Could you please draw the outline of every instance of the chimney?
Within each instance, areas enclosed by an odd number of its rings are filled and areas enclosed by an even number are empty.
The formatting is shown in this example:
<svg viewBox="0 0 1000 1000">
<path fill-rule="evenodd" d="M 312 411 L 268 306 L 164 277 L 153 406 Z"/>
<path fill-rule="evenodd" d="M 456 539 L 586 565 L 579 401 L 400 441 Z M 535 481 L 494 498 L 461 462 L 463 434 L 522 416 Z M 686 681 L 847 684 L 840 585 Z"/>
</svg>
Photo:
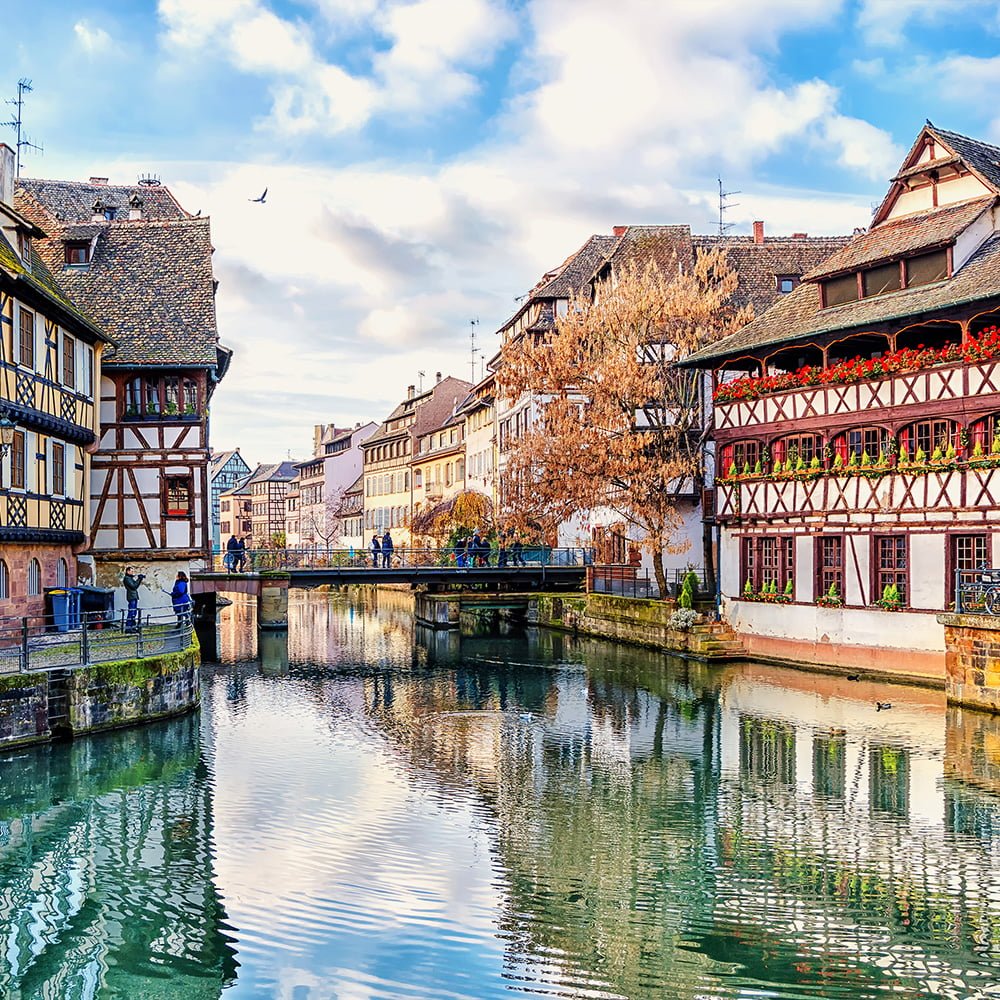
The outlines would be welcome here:
<svg viewBox="0 0 1000 1000">
<path fill-rule="evenodd" d="M 14 186 L 16 163 L 15 153 L 6 143 L 0 143 L 0 203 L 12 205 L 14 198 Z"/>
<path fill-rule="evenodd" d="M 99 198 L 93 203 L 92 210 L 92 222 L 101 222 L 105 221 L 105 207 L 103 201 Z"/>
<path fill-rule="evenodd" d="M 407 399 L 413 399 L 415 395 L 416 389 L 415 385 L 412 384 L 407 386 Z"/>
<path fill-rule="evenodd" d="M 753 222 L 753 235 L 754 243 L 761 246 L 764 242 L 765 234 L 765 225 L 763 221 L 758 220 Z"/>
<path fill-rule="evenodd" d="M 808 238 L 808 233 L 802 232 L 792 233 L 792 239 L 804 239 Z"/>
<path fill-rule="evenodd" d="M 143 200 L 137 194 L 133 193 L 129 200 L 129 221 L 138 221 L 142 219 L 143 215 L 142 209 L 143 207 Z"/>
<path fill-rule="evenodd" d="M 108 183 L 109 177 L 99 177 L 93 176 L 89 178 L 89 182 L 94 185 L 106 186 Z"/>
<path fill-rule="evenodd" d="M 441 382 L 442 378 L 442 373 L 440 372 L 436 372 L 435 375 L 435 384 L 437 384 Z"/>
<path fill-rule="evenodd" d="M 613 227 L 613 235 L 616 237 L 622 237 L 628 229 L 628 225 L 617 225 Z"/>
</svg>

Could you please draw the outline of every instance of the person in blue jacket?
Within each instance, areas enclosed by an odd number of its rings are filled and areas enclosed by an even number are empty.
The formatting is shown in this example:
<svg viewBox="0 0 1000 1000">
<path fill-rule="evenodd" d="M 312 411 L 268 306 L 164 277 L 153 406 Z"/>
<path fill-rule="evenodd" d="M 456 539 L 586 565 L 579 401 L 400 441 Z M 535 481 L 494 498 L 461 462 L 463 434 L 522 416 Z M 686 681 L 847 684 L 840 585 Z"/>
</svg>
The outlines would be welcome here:
<svg viewBox="0 0 1000 1000">
<path fill-rule="evenodd" d="M 181 626 L 190 622 L 191 610 L 191 601 L 188 578 L 185 572 L 179 571 L 170 594 L 174 612 L 177 616 L 177 625 Z"/>
</svg>

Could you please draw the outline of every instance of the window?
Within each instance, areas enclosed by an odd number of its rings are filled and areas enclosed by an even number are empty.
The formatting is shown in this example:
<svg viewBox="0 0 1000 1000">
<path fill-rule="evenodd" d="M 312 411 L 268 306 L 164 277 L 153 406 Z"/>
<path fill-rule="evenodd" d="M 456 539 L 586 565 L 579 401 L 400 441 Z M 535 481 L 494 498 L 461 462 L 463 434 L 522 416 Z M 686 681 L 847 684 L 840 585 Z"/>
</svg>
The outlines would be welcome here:
<svg viewBox="0 0 1000 1000">
<path fill-rule="evenodd" d="M 67 266 L 75 266 L 88 264 L 90 260 L 91 245 L 90 241 L 67 241 L 64 245 L 64 261 Z"/>
<path fill-rule="evenodd" d="M 743 538 L 741 586 L 749 581 L 753 591 L 760 591 L 773 582 L 777 591 L 782 592 L 790 580 L 794 582 L 794 536 L 758 536 Z"/>
<path fill-rule="evenodd" d="M 117 208 L 113 207 L 108 207 L 104 209 L 103 213 L 105 220 L 110 221 L 114 221 L 117 216 Z"/>
<path fill-rule="evenodd" d="M 27 576 L 27 580 L 28 596 L 39 596 L 41 593 L 41 569 L 39 561 L 33 557 L 29 564 Z"/>
<path fill-rule="evenodd" d="M 820 597 L 830 594 L 831 587 L 835 588 L 836 593 L 842 600 L 845 594 L 844 583 L 844 567 L 843 536 L 821 536 L 817 541 L 817 588 L 816 597 Z"/>
<path fill-rule="evenodd" d="M 972 571 L 988 566 L 988 539 L 985 533 L 952 535 L 950 541 L 951 570 L 948 574 L 948 602 L 954 602 L 955 596 L 956 572 L 961 571 Z"/>
<path fill-rule="evenodd" d="M 900 452 L 905 448 L 910 459 L 915 458 L 918 451 L 922 450 L 927 458 L 931 457 L 936 448 L 944 452 L 951 446 L 958 448 L 960 444 L 958 425 L 952 421 L 941 419 L 916 422 L 900 432 Z"/>
<path fill-rule="evenodd" d="M 947 250 L 941 250 L 911 258 L 905 261 L 906 279 L 906 286 L 910 287 L 939 281 L 948 277 L 948 255 Z"/>
<path fill-rule="evenodd" d="M 0 600 L 6 600 L 10 598 L 9 575 L 8 566 L 4 560 L 0 558 Z"/>
<path fill-rule="evenodd" d="M 87 346 L 86 351 L 86 360 L 85 383 L 83 390 L 89 397 L 93 397 L 94 393 L 95 355 L 93 347 Z"/>
<path fill-rule="evenodd" d="M 728 475 L 731 469 L 735 465 L 736 471 L 741 472 L 747 467 L 752 473 L 756 464 L 761 458 L 762 453 L 760 443 L 756 441 L 740 441 L 724 446 L 722 450 L 722 473 Z"/>
<path fill-rule="evenodd" d="M 779 294 L 787 294 L 794 290 L 800 283 L 800 275 L 776 275 L 776 287 Z"/>
<path fill-rule="evenodd" d="M 784 463 L 790 460 L 795 464 L 800 457 L 807 465 L 812 461 L 813 457 L 822 455 L 822 440 L 818 435 L 808 434 L 789 436 L 775 443 L 772 448 L 772 457 L 775 462 L 780 461 Z"/>
<path fill-rule="evenodd" d="M 862 279 L 863 293 L 865 297 L 877 296 L 889 292 L 899 290 L 901 286 L 901 270 L 899 262 L 891 263 L 868 269 L 862 272 Z"/>
<path fill-rule="evenodd" d="M 888 433 L 882 428 L 869 426 L 854 428 L 836 437 L 832 443 L 834 455 L 839 457 L 844 464 L 848 463 L 853 454 L 856 464 L 860 464 L 866 454 L 872 464 L 876 463 L 880 454 L 884 454 L 888 439 Z"/>
<path fill-rule="evenodd" d="M 170 517 L 190 517 L 192 513 L 192 501 L 191 478 L 187 476 L 167 476 L 165 482 L 165 516 Z"/>
<path fill-rule="evenodd" d="M 65 496 L 65 449 L 63 444 L 58 442 L 52 442 L 52 494 L 59 496 Z"/>
<path fill-rule="evenodd" d="M 25 489 L 26 456 L 25 451 L 25 435 L 23 431 L 15 430 L 11 447 L 10 457 L 11 465 L 11 488 Z"/>
<path fill-rule="evenodd" d="M 23 367 L 34 368 L 35 340 L 34 314 L 23 308 L 19 308 L 19 328 L 20 332 L 19 349 L 19 362 Z"/>
<path fill-rule="evenodd" d="M 876 571 L 875 578 L 874 599 L 880 599 L 885 588 L 894 585 L 898 588 L 901 604 L 906 605 L 908 601 L 908 567 L 907 536 L 903 535 L 875 537 L 876 552 L 874 561 Z"/>
<path fill-rule="evenodd" d="M 823 299 L 824 306 L 832 306 L 857 300 L 858 294 L 857 277 L 854 273 L 831 279 L 822 283 Z"/>
<path fill-rule="evenodd" d="M 75 388 L 76 382 L 76 372 L 75 355 L 76 341 L 64 332 L 62 340 L 62 384 L 71 388 Z"/>
<path fill-rule="evenodd" d="M 61 558 L 57 561 L 56 568 L 56 586 L 61 587 L 66 587 L 68 583 L 68 565 L 65 558 Z"/>
</svg>

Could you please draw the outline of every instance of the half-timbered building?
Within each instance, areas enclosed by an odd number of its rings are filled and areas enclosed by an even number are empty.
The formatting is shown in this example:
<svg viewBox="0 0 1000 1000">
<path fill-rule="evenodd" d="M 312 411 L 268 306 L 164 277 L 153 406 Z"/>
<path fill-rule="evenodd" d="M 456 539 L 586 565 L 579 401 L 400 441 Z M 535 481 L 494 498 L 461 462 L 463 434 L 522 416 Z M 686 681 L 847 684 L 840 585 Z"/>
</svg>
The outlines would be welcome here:
<svg viewBox="0 0 1000 1000">
<path fill-rule="evenodd" d="M 212 453 L 210 458 L 209 477 L 211 500 L 211 522 L 213 551 L 218 552 L 223 549 L 230 536 L 221 531 L 221 517 L 220 500 L 222 493 L 232 489 L 249 476 L 252 470 L 238 449 Z"/>
<path fill-rule="evenodd" d="M 93 457 L 91 479 L 92 512 L 91 547 L 96 560 L 98 582 L 118 587 L 123 567 L 130 562 L 144 567 L 149 603 L 161 602 L 177 570 L 205 562 L 212 547 L 209 478 L 208 406 L 214 388 L 228 366 L 230 352 L 219 344 L 216 323 L 209 219 L 190 216 L 160 182 L 148 179 L 134 185 L 114 185 L 96 177 L 87 182 L 18 179 L 15 207 L 47 233 L 37 241 L 39 253 L 70 299 L 108 333 L 116 345 L 105 357 L 100 385 L 100 443 Z"/>
<path fill-rule="evenodd" d="M 108 341 L 102 330 L 67 298 L 38 254 L 37 246 L 46 233 L 14 209 L 14 153 L 0 143 L 0 418 L 13 424 L 12 439 L 0 463 L 0 616 L 24 616 L 44 613 L 44 589 L 76 584 L 78 575 L 77 556 L 85 549 L 90 523 L 88 499 L 91 455 L 97 443 L 98 421 L 95 394 L 100 375 L 102 350 Z"/>
<path fill-rule="evenodd" d="M 249 490 L 251 503 L 251 539 L 253 549 L 282 548 L 285 544 L 286 516 L 286 499 L 291 483 L 296 479 L 297 473 L 296 463 L 288 460 L 280 463 L 259 465 L 243 486 Z"/>
<path fill-rule="evenodd" d="M 866 231 L 803 276 L 801 284 L 741 331 L 688 359 L 714 372 L 714 433 L 719 456 L 716 507 L 721 537 L 721 582 L 726 616 L 755 654 L 832 664 L 865 665 L 941 677 L 944 664 L 944 631 L 935 616 L 953 603 L 955 571 L 1000 564 L 1000 215 L 1000 148 L 928 125 L 918 136 Z"/>
</svg>

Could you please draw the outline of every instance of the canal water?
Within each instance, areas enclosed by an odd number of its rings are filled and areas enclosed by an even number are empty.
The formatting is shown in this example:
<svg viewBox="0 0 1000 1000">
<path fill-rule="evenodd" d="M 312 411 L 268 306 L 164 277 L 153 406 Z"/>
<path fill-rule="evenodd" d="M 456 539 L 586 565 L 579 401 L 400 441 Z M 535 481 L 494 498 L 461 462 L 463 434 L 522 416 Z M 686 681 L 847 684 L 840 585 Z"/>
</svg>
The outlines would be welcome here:
<svg viewBox="0 0 1000 1000">
<path fill-rule="evenodd" d="M 215 664 L 205 668 L 201 713 L 143 728 L 0 755 L 0 996 L 14 998 L 282 998 L 286 1000 L 532 996 L 598 998 L 1000 998 L 1000 720 L 947 708 L 940 694 L 918 688 L 884 687 L 763 666 L 708 667 L 551 632 L 501 627 L 463 636 L 416 627 L 408 595 L 385 591 L 354 595 L 313 593 L 293 596 L 288 634 L 257 634 L 252 605 L 235 604 L 203 640 Z"/>
</svg>

